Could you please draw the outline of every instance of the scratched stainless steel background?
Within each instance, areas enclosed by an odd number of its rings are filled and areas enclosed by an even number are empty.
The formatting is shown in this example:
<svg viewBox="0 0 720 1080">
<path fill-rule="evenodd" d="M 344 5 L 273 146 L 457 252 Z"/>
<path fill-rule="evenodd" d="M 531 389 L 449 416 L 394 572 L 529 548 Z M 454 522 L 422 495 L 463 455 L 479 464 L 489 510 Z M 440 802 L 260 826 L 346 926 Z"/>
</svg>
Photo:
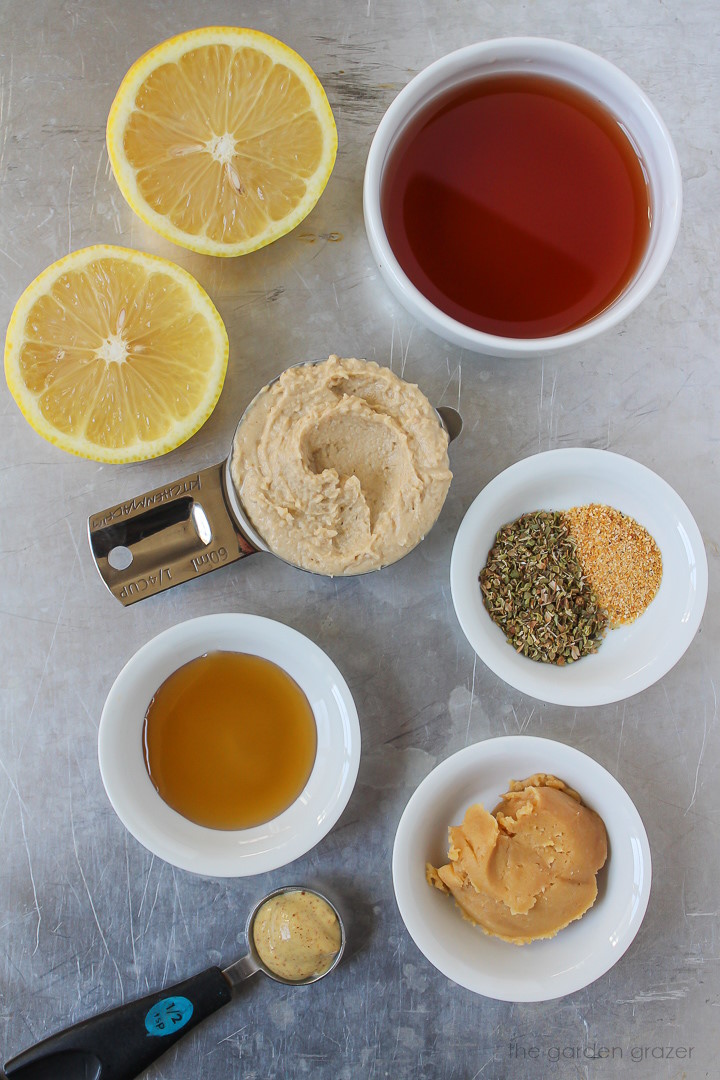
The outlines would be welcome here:
<svg viewBox="0 0 720 1080">
<path fill-rule="evenodd" d="M 0 322 L 5 326 L 19 293 L 40 270 L 69 251 L 100 240 L 167 255 L 194 273 L 215 301 L 228 327 L 231 349 L 227 383 L 216 411 L 198 435 L 166 458 L 119 468 L 71 458 L 34 435 L 2 385 L 1 509 L 2 715 L 0 730 L 0 1062 L 61 1026 L 237 955 L 246 911 L 261 893 L 290 880 L 326 883 L 343 893 L 352 912 L 350 956 L 331 980 L 293 991 L 260 981 L 161 1060 L 147 1075 L 167 1080 L 292 1077 L 376 1078 L 717 1077 L 720 982 L 718 970 L 720 754 L 717 704 L 720 378 L 718 368 L 720 201 L 718 177 L 720 44 L 714 0 L 599 0 L 578 4 L 549 0 L 386 0 L 233 3 L 4 1 L 0 6 Z M 360 211 L 363 168 L 373 130 L 396 93 L 422 66 L 471 40 L 522 33 L 560 37 L 594 49 L 623 68 L 651 95 L 675 138 L 686 187 L 680 242 L 660 284 L 636 314 L 609 335 L 557 359 L 523 363 L 479 358 L 444 344 L 405 315 L 384 288 L 369 254 Z M 104 589 L 90 562 L 85 533 L 87 514 L 223 458 L 240 411 L 256 389 L 291 362 L 332 352 L 373 358 L 420 384 L 433 402 L 461 406 L 467 427 L 452 452 L 455 480 L 440 521 L 423 545 L 397 566 L 366 578 L 334 581 L 304 575 L 263 554 L 124 611 Z M 180 872 L 152 857 L 124 831 L 104 795 L 96 758 L 97 725 L 105 696 L 120 666 L 150 637 L 181 620 L 217 611 L 249 611 L 290 623 L 322 646 L 344 672 L 357 701 L 365 743 L 357 788 L 339 824 L 317 848 L 285 871 L 238 881 L 206 880 Z M 473 740 L 520 732 L 560 739 L 589 753 L 619 778 L 645 818 L 654 860 L 653 890 L 644 926 L 620 964 L 583 992 L 547 1005 L 505 1005 L 472 995 L 447 981 L 426 962 L 403 929 L 393 899 L 389 861 L 395 828 L 409 794 L 436 763 Z M 507 688 L 475 658 L 454 617 L 447 574 L 454 532 L 473 497 L 499 471 L 529 453 L 574 445 L 608 448 L 644 462 L 676 488 L 696 516 L 709 553 L 710 599 L 701 631 L 685 657 L 659 684 L 625 703 L 585 711 L 545 705 Z M 163 241 L 131 214 L 110 173 L 103 137 L 108 109 L 125 69 L 145 50 L 178 31 L 214 23 L 250 25 L 284 38 L 314 66 L 327 90 L 338 123 L 340 147 L 334 174 L 316 209 L 295 232 L 262 251 L 232 262 L 197 256 Z M 657 1047 L 694 1047 L 691 1057 L 660 1059 Z M 588 1061 L 593 1045 L 623 1050 L 611 1060 Z M 636 1046 L 649 1048 L 644 1064 L 630 1054 Z"/>
</svg>

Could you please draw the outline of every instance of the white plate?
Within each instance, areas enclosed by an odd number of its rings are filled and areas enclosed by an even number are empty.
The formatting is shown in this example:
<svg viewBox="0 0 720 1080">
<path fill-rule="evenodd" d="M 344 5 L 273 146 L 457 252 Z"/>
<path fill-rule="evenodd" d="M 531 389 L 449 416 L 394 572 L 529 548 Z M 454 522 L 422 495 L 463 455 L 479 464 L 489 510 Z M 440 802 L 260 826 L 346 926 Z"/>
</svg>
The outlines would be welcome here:
<svg viewBox="0 0 720 1080">
<path fill-rule="evenodd" d="M 522 460 L 495 477 L 472 502 L 458 530 L 451 559 L 451 590 L 456 613 L 466 637 L 484 663 L 513 688 L 548 702 L 572 706 L 592 706 L 621 700 L 646 689 L 670 670 L 689 646 L 700 624 L 707 596 L 708 578 L 707 559 L 699 530 L 686 505 L 666 482 L 637 461 L 606 451 L 578 448 L 548 451 Z M 608 632 L 597 653 L 565 667 L 533 661 L 515 652 L 483 606 L 478 578 L 500 527 L 527 512 L 538 510 L 563 510 L 591 503 L 607 504 L 636 519 L 653 535 L 662 553 L 663 575 L 658 593 L 644 614 L 634 623 Z"/>
<path fill-rule="evenodd" d="M 212 877 L 240 877 L 262 873 L 284 866 L 311 849 L 330 831 L 346 805 L 357 777 L 361 740 L 357 712 L 347 684 L 331 660 L 309 639 L 281 623 L 248 614 L 215 614 L 181 623 L 155 637 L 138 651 L 121 671 L 110 691 L 101 717 L 98 745 L 101 774 L 109 799 L 122 822 L 137 840 L 156 855 L 182 869 Z M 189 821 L 168 806 L 157 793 L 144 766 L 142 731 L 146 710 L 156 690 L 173 671 L 194 658 L 214 649 L 250 653 L 275 662 L 297 682 L 311 703 L 317 727 L 317 752 L 314 766 L 303 793 L 288 809 L 265 825 L 234 831 L 212 830 Z"/>
<path fill-rule="evenodd" d="M 573 993 L 599 978 L 619 960 L 637 933 L 645 913 L 650 893 L 651 861 L 647 837 L 640 816 L 626 792 L 602 766 L 574 748 L 547 739 L 511 735 L 474 744 L 446 759 L 421 783 L 409 801 L 398 826 L 393 853 L 393 879 L 397 903 L 408 932 L 427 959 L 447 977 L 469 990 L 498 1000 L 524 1002 L 548 1000 Z M 453 900 L 425 882 L 425 863 L 437 866 L 447 862 L 447 827 L 461 822 L 468 807 L 476 801 L 493 810 L 511 779 L 523 779 L 536 772 L 551 772 L 577 790 L 586 804 L 602 816 L 609 838 L 609 859 L 598 875 L 598 897 L 591 910 L 552 939 L 537 941 L 521 947 L 484 934 L 479 928 L 463 919 Z"/>
</svg>

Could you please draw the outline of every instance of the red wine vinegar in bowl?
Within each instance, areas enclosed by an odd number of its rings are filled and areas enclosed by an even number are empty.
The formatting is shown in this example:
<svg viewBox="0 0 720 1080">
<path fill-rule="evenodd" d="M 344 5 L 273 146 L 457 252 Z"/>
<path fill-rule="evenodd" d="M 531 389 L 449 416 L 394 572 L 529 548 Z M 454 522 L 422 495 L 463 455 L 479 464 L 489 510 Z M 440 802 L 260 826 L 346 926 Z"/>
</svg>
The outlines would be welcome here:
<svg viewBox="0 0 720 1080">
<path fill-rule="evenodd" d="M 420 73 L 399 95 L 382 120 L 371 147 L 365 174 L 364 212 L 370 246 L 386 283 L 409 311 L 445 339 L 472 350 L 504 356 L 525 356 L 553 351 L 584 341 L 626 317 L 648 293 L 666 266 L 677 235 L 681 206 L 681 182 L 676 153 L 661 119 L 640 89 L 612 64 L 576 46 L 542 39 L 506 39 L 467 47 L 445 57 Z"/>
</svg>

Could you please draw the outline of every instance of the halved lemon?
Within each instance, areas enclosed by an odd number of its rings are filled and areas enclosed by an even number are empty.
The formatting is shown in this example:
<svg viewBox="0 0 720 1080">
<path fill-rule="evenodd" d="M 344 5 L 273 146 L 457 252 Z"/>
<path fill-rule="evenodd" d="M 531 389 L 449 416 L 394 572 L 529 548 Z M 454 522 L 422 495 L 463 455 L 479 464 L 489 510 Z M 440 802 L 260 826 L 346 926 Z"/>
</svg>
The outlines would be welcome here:
<svg viewBox="0 0 720 1080">
<path fill-rule="evenodd" d="M 5 372 L 9 388 L 26 419 L 40 435 L 63 449 L 80 456 L 107 462 L 130 462 L 162 455 L 186 441 L 208 419 L 219 397 L 227 368 L 228 340 L 222 319 L 202 287 L 189 273 L 165 259 L 114 246 L 98 245 L 74 252 L 44 270 L 23 293 L 15 307 L 6 335 Z"/>
<path fill-rule="evenodd" d="M 124 77 L 110 111 L 107 128 L 108 153 L 118 185 L 134 212 L 165 238 L 194 251 L 221 256 L 238 256 L 263 247 L 296 227 L 314 207 L 331 174 L 337 150 L 337 134 L 333 115 L 323 88 L 309 65 L 287 45 L 261 32 L 243 28 L 211 27 L 187 32 L 162 43 L 140 58 Z"/>
</svg>

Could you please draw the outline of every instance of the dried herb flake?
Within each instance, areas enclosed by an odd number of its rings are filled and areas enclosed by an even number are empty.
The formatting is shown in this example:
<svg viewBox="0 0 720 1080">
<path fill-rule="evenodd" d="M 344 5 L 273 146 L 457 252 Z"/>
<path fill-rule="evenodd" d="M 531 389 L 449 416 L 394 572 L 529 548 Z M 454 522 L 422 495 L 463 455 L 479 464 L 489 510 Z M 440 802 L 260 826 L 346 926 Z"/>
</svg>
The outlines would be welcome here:
<svg viewBox="0 0 720 1080">
<path fill-rule="evenodd" d="M 516 651 L 534 660 L 563 666 L 597 651 L 608 623 L 607 613 L 601 608 L 591 587 L 584 577 L 575 547 L 562 514 L 558 512 L 535 511 L 505 525 L 498 531 L 495 543 L 479 576 L 483 602 L 490 616 Z"/>
</svg>

